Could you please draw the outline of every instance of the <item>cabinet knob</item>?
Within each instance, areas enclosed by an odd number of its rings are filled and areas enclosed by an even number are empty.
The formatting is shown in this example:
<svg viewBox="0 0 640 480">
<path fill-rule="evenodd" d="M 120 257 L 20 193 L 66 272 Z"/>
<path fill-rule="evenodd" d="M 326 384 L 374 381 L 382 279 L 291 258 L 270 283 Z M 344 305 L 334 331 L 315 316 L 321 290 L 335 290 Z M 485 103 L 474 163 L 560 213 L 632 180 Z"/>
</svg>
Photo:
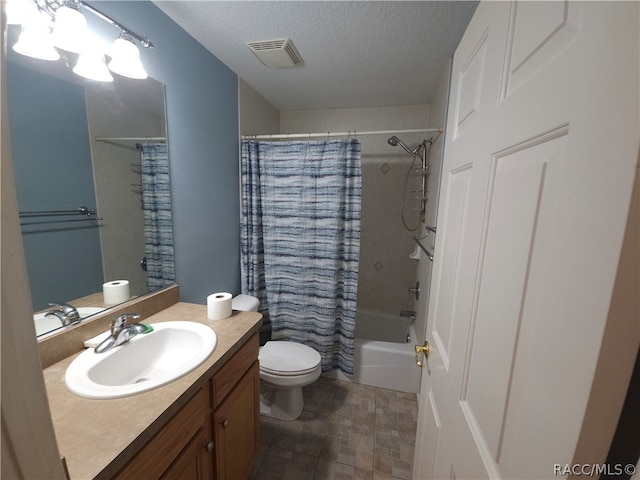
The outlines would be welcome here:
<svg viewBox="0 0 640 480">
<path fill-rule="evenodd" d="M 213 441 L 209 441 L 208 443 L 203 444 L 203 446 L 206 450 L 206 451 L 210 453 L 214 451 L 214 443 Z"/>
<path fill-rule="evenodd" d="M 226 429 L 229 425 L 229 423 L 228 419 L 226 419 L 223 421 L 219 423 L 223 426 L 222 427 Z"/>
</svg>

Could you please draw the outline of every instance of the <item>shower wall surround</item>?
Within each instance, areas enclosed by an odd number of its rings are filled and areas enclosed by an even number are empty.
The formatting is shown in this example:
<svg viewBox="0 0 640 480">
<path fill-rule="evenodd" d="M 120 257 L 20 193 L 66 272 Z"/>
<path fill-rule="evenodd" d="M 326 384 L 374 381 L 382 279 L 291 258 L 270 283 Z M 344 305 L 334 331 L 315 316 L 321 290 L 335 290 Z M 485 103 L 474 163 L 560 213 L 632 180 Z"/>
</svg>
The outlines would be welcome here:
<svg viewBox="0 0 640 480">
<path fill-rule="evenodd" d="M 398 313 L 402 310 L 413 310 L 415 298 L 407 293 L 408 288 L 415 285 L 417 262 L 408 257 L 416 245 L 411 238 L 414 233 L 409 232 L 403 227 L 400 214 L 405 177 L 413 158 L 400 149 L 387 144 L 388 135 L 360 136 L 362 147 L 362 215 L 358 295 L 358 308 Z M 295 111 L 280 111 L 280 130 L 284 133 L 300 133 L 313 132 L 393 130 L 427 128 L 429 120 L 429 105 Z M 402 134 L 402 140 L 413 149 L 427 134 Z"/>
</svg>

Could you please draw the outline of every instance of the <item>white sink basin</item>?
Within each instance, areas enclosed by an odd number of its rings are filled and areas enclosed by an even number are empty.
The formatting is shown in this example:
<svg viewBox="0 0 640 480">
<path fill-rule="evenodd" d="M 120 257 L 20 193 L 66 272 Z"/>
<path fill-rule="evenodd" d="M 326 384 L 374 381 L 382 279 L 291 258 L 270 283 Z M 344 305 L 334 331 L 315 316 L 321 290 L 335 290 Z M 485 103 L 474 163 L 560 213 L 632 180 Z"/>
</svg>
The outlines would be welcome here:
<svg viewBox="0 0 640 480">
<path fill-rule="evenodd" d="M 34 320 L 36 332 L 38 336 L 45 334 L 62 327 L 61 321 L 55 315 L 49 315 L 46 312 L 42 313 L 34 314 Z M 104 311 L 104 308 L 96 307 L 80 307 L 76 309 L 82 319 L 103 311 Z"/>
<path fill-rule="evenodd" d="M 96 354 L 93 348 L 87 349 L 72 361 L 66 371 L 65 382 L 68 389 L 73 393 L 86 398 L 101 399 L 125 397 L 146 391 L 166 384 L 184 375 L 202 363 L 215 349 L 217 342 L 217 336 L 211 328 L 203 324 L 186 321 L 169 321 L 151 325 L 154 332 L 138 335 L 127 342 L 104 353 Z"/>
</svg>

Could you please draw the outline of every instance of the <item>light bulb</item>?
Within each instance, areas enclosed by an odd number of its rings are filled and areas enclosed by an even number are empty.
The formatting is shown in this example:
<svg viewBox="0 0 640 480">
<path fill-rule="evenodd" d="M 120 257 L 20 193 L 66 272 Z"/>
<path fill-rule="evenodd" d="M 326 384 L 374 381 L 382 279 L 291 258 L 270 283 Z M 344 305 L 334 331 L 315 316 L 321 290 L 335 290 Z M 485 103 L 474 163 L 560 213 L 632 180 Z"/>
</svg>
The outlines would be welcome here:
<svg viewBox="0 0 640 480">
<path fill-rule="evenodd" d="M 55 49 L 52 42 L 50 23 L 45 15 L 37 12 L 31 15 L 27 22 L 22 24 L 20 36 L 13 48 L 17 53 L 39 59 L 53 61 L 57 60 L 61 57 Z"/>
<path fill-rule="evenodd" d="M 139 50 L 128 35 L 124 34 L 114 41 L 110 55 L 112 58 L 108 65 L 109 69 L 113 72 L 126 77 L 137 79 L 146 79 L 148 75 L 141 62 Z"/>
<path fill-rule="evenodd" d="M 5 3 L 5 8 L 6 20 L 8 25 L 21 25 L 27 22 L 34 15 L 38 13 L 35 3 L 31 0 L 7 0 Z"/>
<path fill-rule="evenodd" d="M 73 72 L 85 78 L 96 81 L 105 82 L 113 82 L 113 78 L 104 62 L 104 56 L 98 51 L 92 49 L 80 54 L 76 65 L 73 69 Z"/>
<path fill-rule="evenodd" d="M 55 13 L 55 22 L 52 36 L 54 45 L 60 49 L 74 53 L 81 53 L 85 45 L 87 37 L 87 29 L 86 20 L 83 14 L 77 9 L 64 5 L 57 9 Z"/>
</svg>

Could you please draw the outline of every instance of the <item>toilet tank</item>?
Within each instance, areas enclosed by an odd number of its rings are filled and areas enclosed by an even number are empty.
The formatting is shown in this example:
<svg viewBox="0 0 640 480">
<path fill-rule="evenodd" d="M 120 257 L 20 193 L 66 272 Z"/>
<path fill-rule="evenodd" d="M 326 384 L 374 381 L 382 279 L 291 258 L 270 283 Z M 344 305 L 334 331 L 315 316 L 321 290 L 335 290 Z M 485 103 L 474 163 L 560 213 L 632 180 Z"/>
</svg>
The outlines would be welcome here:
<svg viewBox="0 0 640 480">
<path fill-rule="evenodd" d="M 259 305 L 259 300 L 255 297 L 248 295 L 244 294 L 240 294 L 232 299 L 232 309 L 240 311 L 250 311 L 257 312 Z"/>
</svg>

